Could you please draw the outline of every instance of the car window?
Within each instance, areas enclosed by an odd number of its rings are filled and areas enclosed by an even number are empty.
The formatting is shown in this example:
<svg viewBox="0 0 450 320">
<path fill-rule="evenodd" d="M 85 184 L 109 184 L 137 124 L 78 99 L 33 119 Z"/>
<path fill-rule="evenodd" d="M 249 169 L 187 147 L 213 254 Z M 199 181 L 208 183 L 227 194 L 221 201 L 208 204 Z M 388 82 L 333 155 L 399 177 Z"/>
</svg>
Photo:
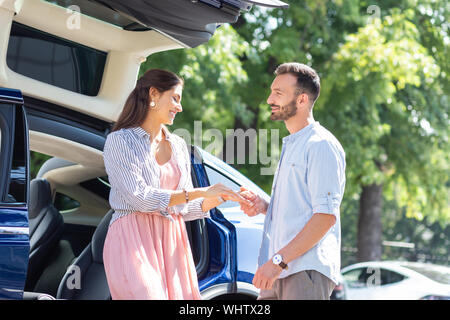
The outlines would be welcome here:
<svg viewBox="0 0 450 320">
<path fill-rule="evenodd" d="M 1 199 L 2 197 L 0 196 L 0 203 L 1 201 L 8 202 L 16 202 L 14 198 L 11 194 L 7 194 L 6 197 L 6 199 Z M 1 156 L 3 152 L 2 148 L 2 132 L 3 128 L 1 126 L 1 120 L 0 122 L 0 161 L 1 163 Z M 3 165 L 4 164 L 0 163 L 0 168 L 4 167 L 3 166 Z M 1 113 L 0 116 L 1 118 Z"/>
<path fill-rule="evenodd" d="M 386 285 L 391 284 L 402 281 L 405 277 L 405 276 L 393 271 L 385 269 L 381 269 L 380 272 L 381 281 L 381 285 Z"/>
<path fill-rule="evenodd" d="M 5 199 L 1 199 L 2 197 L 0 196 L 0 202 L 16 202 L 16 200 L 10 193 L 6 194 L 6 198 Z M 4 130 L 1 126 L 1 120 L 0 122 L 0 161 L 1 163 L 1 156 L 3 152 L 2 148 L 2 130 Z M 4 167 L 3 166 L 3 165 L 4 164 L 0 163 L 0 168 Z M 1 113 L 0 116 L 1 118 Z"/>
<path fill-rule="evenodd" d="M 14 203 L 16 202 L 25 203 L 27 198 L 27 183 L 26 178 L 27 171 L 26 158 L 25 137 L 23 129 L 23 123 L 16 121 L 15 128 L 16 128 L 12 153 L 12 159 L 9 170 L 4 174 L 9 174 L 9 183 L 6 187 L 6 193 L 0 201 L 8 203 Z M 8 133 L 5 125 L 7 120 L 0 112 L 0 131 L 2 132 L 2 136 L 6 139 L 0 139 L 0 155 L 5 156 L 4 144 L 7 144 Z M 0 163 L 0 168 L 6 171 L 4 166 L 10 164 L 4 163 Z M 7 159 L 0 158 L 0 162 L 7 161 Z"/>
<path fill-rule="evenodd" d="M 417 272 L 425 276 L 434 281 L 440 282 L 440 283 L 449 285 L 450 283 L 450 268 L 442 266 L 428 265 L 424 266 L 416 265 L 404 265 L 402 266 Z"/>
<path fill-rule="evenodd" d="M 228 177 L 205 164 L 206 173 L 207 173 L 210 184 L 211 185 L 218 183 L 221 183 L 235 191 L 238 191 L 240 187 L 241 186 Z M 218 206 L 218 208 L 227 208 L 236 206 L 236 203 L 235 203 L 231 201 L 227 201 Z"/>
<path fill-rule="evenodd" d="M 107 176 L 103 177 L 99 177 L 80 183 L 82 187 L 99 196 L 106 200 L 108 200 L 111 187 Z"/>
<path fill-rule="evenodd" d="M 372 274 L 368 274 L 367 269 L 368 268 L 359 268 L 351 270 L 343 274 L 344 279 L 349 287 L 350 288 L 363 288 L 367 287 L 367 283 L 368 277 Z"/>
<path fill-rule="evenodd" d="M 13 21 L 11 29 L 7 52 L 7 64 L 10 69 L 22 75 L 65 89 L 88 96 L 97 96 L 100 87 L 106 60 L 107 53 L 91 48 L 66 40 Z"/>
<path fill-rule="evenodd" d="M 76 200 L 70 197 L 69 196 L 59 192 L 56 192 L 55 197 L 54 205 L 56 209 L 62 213 L 67 213 L 67 212 L 77 208 L 80 207 L 80 203 Z"/>
</svg>

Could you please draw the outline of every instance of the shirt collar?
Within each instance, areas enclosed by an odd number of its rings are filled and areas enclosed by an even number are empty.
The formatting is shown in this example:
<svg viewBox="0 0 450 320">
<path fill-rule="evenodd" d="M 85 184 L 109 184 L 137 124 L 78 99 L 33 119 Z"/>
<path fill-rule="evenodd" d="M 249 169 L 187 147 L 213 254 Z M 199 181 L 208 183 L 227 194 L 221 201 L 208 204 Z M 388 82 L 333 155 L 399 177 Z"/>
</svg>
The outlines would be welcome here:
<svg viewBox="0 0 450 320">
<path fill-rule="evenodd" d="M 313 128 L 314 126 L 319 125 L 319 122 L 315 121 L 300 130 L 287 136 L 283 138 L 283 142 L 285 143 L 289 141 L 293 141 L 297 139 L 305 134 Z"/>
<path fill-rule="evenodd" d="M 150 138 L 150 134 L 144 130 L 141 126 L 138 126 L 131 129 L 138 135 L 138 136 L 142 138 L 142 137 L 147 136 Z M 164 132 L 166 141 L 167 140 L 171 140 L 171 134 L 165 126 L 163 124 L 162 129 Z"/>
</svg>

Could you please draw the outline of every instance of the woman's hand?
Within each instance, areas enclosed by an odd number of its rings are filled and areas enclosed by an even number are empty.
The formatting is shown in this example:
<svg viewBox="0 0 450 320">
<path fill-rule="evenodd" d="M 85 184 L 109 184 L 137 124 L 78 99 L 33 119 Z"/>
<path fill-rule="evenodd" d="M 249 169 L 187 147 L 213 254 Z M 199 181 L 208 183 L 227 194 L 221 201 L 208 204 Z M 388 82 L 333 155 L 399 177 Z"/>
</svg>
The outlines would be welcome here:
<svg viewBox="0 0 450 320">
<path fill-rule="evenodd" d="M 229 200 L 244 203 L 250 203 L 246 199 L 239 194 L 235 192 L 231 189 L 220 183 L 218 183 L 214 185 L 209 187 L 204 188 L 204 198 L 215 198 L 222 197 L 224 201 L 225 200 Z"/>
</svg>

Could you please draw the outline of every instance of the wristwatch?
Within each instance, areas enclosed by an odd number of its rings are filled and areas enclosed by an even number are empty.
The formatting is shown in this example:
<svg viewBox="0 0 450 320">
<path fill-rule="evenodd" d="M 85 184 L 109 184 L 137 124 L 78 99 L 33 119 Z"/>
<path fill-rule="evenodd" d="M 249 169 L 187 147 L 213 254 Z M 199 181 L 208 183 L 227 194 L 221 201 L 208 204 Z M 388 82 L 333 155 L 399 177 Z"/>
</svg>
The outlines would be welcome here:
<svg viewBox="0 0 450 320">
<path fill-rule="evenodd" d="M 273 265 L 274 264 L 279 266 L 283 269 L 288 269 L 288 265 L 284 262 L 282 256 L 279 254 L 275 254 L 272 258 Z"/>
</svg>

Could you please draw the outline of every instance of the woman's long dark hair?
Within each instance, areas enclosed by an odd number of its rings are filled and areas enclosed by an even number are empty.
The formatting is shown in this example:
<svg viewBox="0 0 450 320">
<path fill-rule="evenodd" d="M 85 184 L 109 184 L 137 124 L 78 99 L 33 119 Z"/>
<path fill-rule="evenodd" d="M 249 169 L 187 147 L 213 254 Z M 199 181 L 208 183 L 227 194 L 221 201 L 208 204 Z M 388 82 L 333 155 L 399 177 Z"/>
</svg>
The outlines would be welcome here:
<svg viewBox="0 0 450 320">
<path fill-rule="evenodd" d="M 150 69 L 143 74 L 138 80 L 135 87 L 126 100 L 124 107 L 117 121 L 113 126 L 112 131 L 116 131 L 125 128 L 135 127 L 141 125 L 144 121 L 147 115 L 150 101 L 149 96 L 149 91 L 150 87 L 154 87 L 161 93 L 171 89 L 175 86 L 179 84 L 183 85 L 183 80 L 174 73 L 166 70 L 158 69 Z"/>
</svg>

